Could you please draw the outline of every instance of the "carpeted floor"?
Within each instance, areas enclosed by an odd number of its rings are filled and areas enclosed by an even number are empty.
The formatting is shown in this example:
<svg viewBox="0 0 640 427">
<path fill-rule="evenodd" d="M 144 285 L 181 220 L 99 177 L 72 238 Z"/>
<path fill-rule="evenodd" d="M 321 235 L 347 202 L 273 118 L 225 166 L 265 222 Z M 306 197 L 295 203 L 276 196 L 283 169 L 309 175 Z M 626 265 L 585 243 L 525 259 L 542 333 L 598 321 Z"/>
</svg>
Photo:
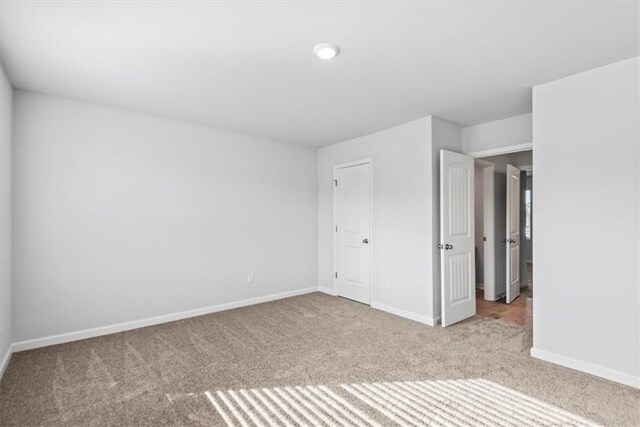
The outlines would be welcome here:
<svg viewBox="0 0 640 427">
<path fill-rule="evenodd" d="M 255 389 L 225 390 L 205 393 L 215 410 L 229 426 L 292 426 L 296 425 L 380 427 L 389 425 L 406 426 L 482 426 L 527 427 L 546 426 L 596 426 L 591 421 L 486 380 L 467 379 L 428 381 L 345 384 L 334 387 L 323 386 L 283 387 Z"/>
<path fill-rule="evenodd" d="M 409 388 L 490 386 L 488 393 L 499 392 L 503 397 L 515 393 L 542 405 L 550 404 L 563 414 L 571 414 L 596 423 L 613 426 L 640 426 L 640 391 L 531 358 L 528 354 L 531 343 L 531 330 L 476 316 L 450 328 L 430 327 L 394 316 L 345 299 L 315 293 L 302 296 L 92 339 L 14 354 L 0 385 L 0 425 L 225 425 L 224 415 L 212 404 L 211 398 L 235 390 L 288 388 L 301 392 L 319 390 L 341 391 L 340 397 L 350 395 L 349 388 L 364 393 L 383 393 L 374 387 Z M 393 425 L 394 421 L 382 413 L 381 425 Z M 483 392 L 476 391 L 479 400 Z"/>
</svg>

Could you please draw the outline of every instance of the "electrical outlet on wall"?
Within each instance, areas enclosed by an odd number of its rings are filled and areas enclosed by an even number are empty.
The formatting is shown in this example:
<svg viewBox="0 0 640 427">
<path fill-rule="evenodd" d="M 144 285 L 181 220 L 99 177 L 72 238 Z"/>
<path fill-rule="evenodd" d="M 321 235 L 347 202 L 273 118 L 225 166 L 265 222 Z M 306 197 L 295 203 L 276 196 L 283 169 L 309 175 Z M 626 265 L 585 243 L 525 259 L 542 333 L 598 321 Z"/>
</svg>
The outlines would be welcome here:
<svg viewBox="0 0 640 427">
<path fill-rule="evenodd" d="M 247 276 L 247 283 L 254 283 L 254 273 L 249 273 Z"/>
</svg>

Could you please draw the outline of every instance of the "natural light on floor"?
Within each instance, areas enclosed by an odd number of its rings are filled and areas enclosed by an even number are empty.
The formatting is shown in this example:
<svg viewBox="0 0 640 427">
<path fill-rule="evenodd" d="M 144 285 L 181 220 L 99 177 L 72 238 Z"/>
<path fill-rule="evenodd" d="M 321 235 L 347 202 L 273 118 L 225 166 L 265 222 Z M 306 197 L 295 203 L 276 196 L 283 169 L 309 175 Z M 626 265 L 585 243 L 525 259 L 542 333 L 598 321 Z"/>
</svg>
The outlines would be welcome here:
<svg viewBox="0 0 640 427">
<path fill-rule="evenodd" d="M 546 425 L 579 426 L 594 426 L 592 422 L 546 403 L 486 380 L 478 379 L 458 380 L 344 384 L 337 386 L 305 386 L 204 392 L 215 410 L 229 426 L 288 426 L 299 425 L 322 426 L 326 425 L 365 426 L 385 426 L 389 425 L 412 426 L 430 425 L 441 426 L 538 426 Z"/>
</svg>

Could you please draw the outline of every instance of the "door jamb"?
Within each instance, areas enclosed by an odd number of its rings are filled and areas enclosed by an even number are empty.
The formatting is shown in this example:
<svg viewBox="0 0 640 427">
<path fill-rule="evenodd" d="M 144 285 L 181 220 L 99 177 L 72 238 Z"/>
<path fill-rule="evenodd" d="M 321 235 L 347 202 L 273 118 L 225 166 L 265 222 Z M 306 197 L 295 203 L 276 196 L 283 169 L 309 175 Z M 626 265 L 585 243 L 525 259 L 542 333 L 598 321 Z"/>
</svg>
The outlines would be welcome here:
<svg viewBox="0 0 640 427">
<path fill-rule="evenodd" d="M 518 144 L 487 149 L 473 152 L 463 153 L 474 158 L 478 158 L 494 156 L 513 153 L 517 152 L 528 151 L 533 150 L 533 142 L 527 142 L 529 143 Z"/>
<path fill-rule="evenodd" d="M 370 185 L 369 194 L 370 199 L 369 220 L 369 266 L 369 293 L 370 307 L 374 302 L 374 296 L 373 249 L 375 242 L 373 231 L 373 158 L 365 158 L 360 160 L 337 164 L 333 166 L 332 185 L 333 216 L 332 227 L 333 271 L 337 273 L 337 235 L 336 231 L 337 223 L 337 205 L 336 201 L 337 193 L 334 183 L 337 178 L 337 170 L 367 164 L 369 165 L 369 181 Z M 335 295 L 338 295 L 335 273 L 332 278 L 332 282 Z"/>
<path fill-rule="evenodd" d="M 484 300 L 493 301 L 497 300 L 496 287 L 495 255 L 495 195 L 494 191 L 495 169 L 495 164 L 491 162 L 479 159 L 476 159 L 476 164 L 482 167 L 483 177 L 483 236 L 488 239 L 490 244 L 486 245 L 489 249 L 489 252 L 485 246 L 483 267 L 484 273 L 483 283 L 484 285 Z"/>
</svg>

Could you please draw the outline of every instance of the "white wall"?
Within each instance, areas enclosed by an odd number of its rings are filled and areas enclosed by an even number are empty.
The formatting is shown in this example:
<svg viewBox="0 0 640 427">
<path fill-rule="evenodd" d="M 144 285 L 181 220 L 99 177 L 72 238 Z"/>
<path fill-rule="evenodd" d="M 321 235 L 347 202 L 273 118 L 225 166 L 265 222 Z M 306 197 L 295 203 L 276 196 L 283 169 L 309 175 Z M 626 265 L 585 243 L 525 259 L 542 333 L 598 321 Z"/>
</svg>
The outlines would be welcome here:
<svg viewBox="0 0 640 427">
<path fill-rule="evenodd" d="M 439 149 L 449 147 L 460 149 L 460 129 L 439 118 L 427 117 L 370 135 L 365 136 L 319 149 L 319 214 L 318 223 L 319 245 L 319 285 L 329 292 L 333 292 L 333 220 L 332 199 L 333 187 L 332 174 L 334 165 L 366 158 L 373 158 L 373 235 L 371 240 L 373 255 L 373 295 L 372 306 L 388 310 L 430 324 L 436 321 L 440 312 L 440 283 L 433 283 L 439 269 L 439 251 L 435 250 L 438 241 L 439 229 L 438 178 Z"/>
<path fill-rule="evenodd" d="M 12 163 L 12 106 L 13 90 L 1 66 L 0 68 L 0 372 L 3 367 L 1 363 L 7 353 L 12 342 L 12 203 L 11 199 L 12 187 L 11 177 Z"/>
<path fill-rule="evenodd" d="M 373 306 L 382 306 L 406 312 L 427 322 L 431 312 L 431 300 L 427 285 L 430 280 L 431 270 L 429 260 L 431 255 L 427 246 L 431 236 L 431 213 L 428 209 L 428 199 L 431 193 L 428 147 L 429 118 L 424 118 L 380 132 L 319 149 L 319 214 L 318 223 L 319 245 L 319 285 L 333 291 L 333 216 L 332 205 L 333 183 L 333 165 L 366 158 L 372 158 L 373 192 L 373 235 L 371 239 L 373 255 L 372 263 L 373 267 Z"/>
<path fill-rule="evenodd" d="M 534 171 L 536 179 L 534 226 L 535 230 L 534 263 L 535 290 L 533 355 L 542 358 L 640 387 L 640 369 L 639 198 L 640 194 L 639 121 L 639 59 L 635 58 L 534 87 Z"/>
<path fill-rule="evenodd" d="M 219 131 L 210 128 L 24 92 L 16 90 L 14 117 L 14 223 L 15 341 L 21 341 L 305 288 L 317 285 L 317 153 L 315 149 Z M 255 273 L 255 283 L 247 284 L 247 273 Z"/>
<path fill-rule="evenodd" d="M 516 116 L 505 119 L 480 124 L 462 129 L 462 149 L 464 153 L 490 152 L 494 150 L 506 147 L 531 144 L 532 140 L 532 114 L 523 114 L 525 115 Z"/>
</svg>

